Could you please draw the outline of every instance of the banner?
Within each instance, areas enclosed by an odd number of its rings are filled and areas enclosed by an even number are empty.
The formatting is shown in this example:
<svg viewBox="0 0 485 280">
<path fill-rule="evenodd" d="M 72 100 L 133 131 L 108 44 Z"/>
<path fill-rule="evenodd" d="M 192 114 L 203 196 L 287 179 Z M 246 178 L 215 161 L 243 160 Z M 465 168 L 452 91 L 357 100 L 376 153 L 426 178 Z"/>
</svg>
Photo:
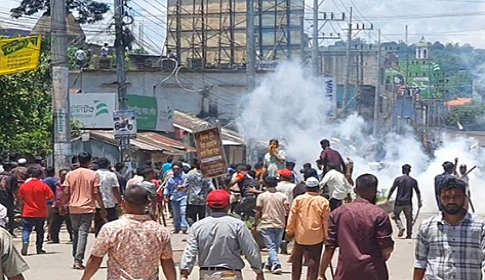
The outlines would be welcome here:
<svg viewBox="0 0 485 280">
<path fill-rule="evenodd" d="M 337 116 L 337 85 L 334 78 L 326 77 L 324 79 L 325 91 L 325 95 L 326 99 L 330 102 L 330 109 L 328 113 L 328 117 L 332 118 L 336 118 Z"/>
<path fill-rule="evenodd" d="M 70 106 L 72 119 L 80 121 L 83 125 L 83 128 L 102 129 L 113 129 L 113 114 L 116 107 L 116 93 L 80 93 L 78 94 L 70 94 Z"/>
<path fill-rule="evenodd" d="M 41 46 L 41 36 L 35 36 L 31 37 L 27 37 L 6 39 L 0 39 L 0 75 L 13 74 L 37 69 L 39 65 Z"/>
<path fill-rule="evenodd" d="M 227 164 L 226 160 L 223 146 L 218 128 L 213 128 L 201 131 L 194 133 L 196 147 L 201 171 L 204 177 L 209 178 L 217 177 L 223 175 L 227 173 Z"/>
<path fill-rule="evenodd" d="M 141 130 L 157 131 L 172 132 L 174 131 L 173 123 L 174 111 L 172 106 L 168 99 L 165 99 L 147 96 L 133 95 L 127 95 L 129 108 L 135 111 L 137 117 L 138 129 Z"/>
</svg>

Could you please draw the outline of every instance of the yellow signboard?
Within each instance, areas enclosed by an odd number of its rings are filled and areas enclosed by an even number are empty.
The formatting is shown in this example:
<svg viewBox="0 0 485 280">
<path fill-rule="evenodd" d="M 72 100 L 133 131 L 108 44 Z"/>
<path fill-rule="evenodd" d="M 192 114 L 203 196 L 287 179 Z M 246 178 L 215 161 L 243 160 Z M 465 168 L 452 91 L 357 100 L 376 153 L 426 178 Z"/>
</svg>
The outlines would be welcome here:
<svg viewBox="0 0 485 280">
<path fill-rule="evenodd" d="M 39 65 L 41 45 L 41 36 L 31 36 L 33 37 L 28 37 L 5 39 L 0 39 L 0 75 L 13 74 L 37 69 Z"/>
</svg>

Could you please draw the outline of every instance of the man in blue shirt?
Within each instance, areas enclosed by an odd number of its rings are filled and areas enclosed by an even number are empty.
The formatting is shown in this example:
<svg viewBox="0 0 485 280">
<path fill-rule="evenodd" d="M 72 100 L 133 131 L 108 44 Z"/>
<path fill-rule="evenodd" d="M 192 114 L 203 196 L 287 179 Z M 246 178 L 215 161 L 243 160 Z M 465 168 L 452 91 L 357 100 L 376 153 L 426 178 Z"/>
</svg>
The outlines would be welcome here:
<svg viewBox="0 0 485 280">
<path fill-rule="evenodd" d="M 172 169 L 173 175 L 168 179 L 164 193 L 165 197 L 169 199 L 171 202 L 173 213 L 174 225 L 175 229 L 174 233 L 178 233 L 181 229 L 185 235 L 189 226 L 188 222 L 186 218 L 187 198 L 187 189 L 183 186 L 186 176 L 181 169 L 183 164 L 179 163 L 172 164 Z"/>
</svg>

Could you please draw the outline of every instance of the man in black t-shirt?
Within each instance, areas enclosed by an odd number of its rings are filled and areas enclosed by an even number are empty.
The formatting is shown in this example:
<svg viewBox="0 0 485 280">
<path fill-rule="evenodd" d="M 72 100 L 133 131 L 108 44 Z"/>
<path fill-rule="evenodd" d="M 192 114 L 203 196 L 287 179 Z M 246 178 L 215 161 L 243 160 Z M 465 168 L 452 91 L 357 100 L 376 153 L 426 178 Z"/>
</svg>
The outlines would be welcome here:
<svg viewBox="0 0 485 280">
<path fill-rule="evenodd" d="M 402 173 L 403 175 L 395 179 L 394 183 L 389 192 L 387 200 L 388 202 L 397 187 L 397 193 L 395 201 L 394 210 L 394 219 L 399 230 L 398 237 L 402 237 L 405 230 L 401 221 L 400 216 L 401 212 L 404 212 L 406 218 L 407 226 L 407 233 L 406 238 L 408 239 L 412 238 L 413 217 L 412 216 L 412 203 L 413 189 L 416 193 L 418 198 L 418 207 L 422 206 L 420 190 L 419 190 L 417 181 L 410 176 L 411 168 L 410 164 L 406 164 L 402 166 Z"/>
</svg>

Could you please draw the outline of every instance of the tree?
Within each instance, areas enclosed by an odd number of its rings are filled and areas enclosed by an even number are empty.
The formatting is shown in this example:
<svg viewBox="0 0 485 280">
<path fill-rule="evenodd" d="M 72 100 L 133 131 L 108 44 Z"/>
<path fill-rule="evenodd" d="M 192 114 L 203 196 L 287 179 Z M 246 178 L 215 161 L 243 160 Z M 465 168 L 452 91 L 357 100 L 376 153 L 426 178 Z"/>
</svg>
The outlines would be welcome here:
<svg viewBox="0 0 485 280">
<path fill-rule="evenodd" d="M 109 11 L 109 6 L 105 3 L 92 0 L 66 0 L 66 6 L 67 12 L 74 12 L 77 16 L 77 21 L 81 24 L 90 23 L 94 23 L 103 19 L 104 14 Z M 50 16 L 50 0 L 23 0 L 18 7 L 11 9 L 11 16 L 15 18 L 19 18 L 25 15 L 29 16 L 37 13 L 42 11 L 45 13 L 42 15 Z"/>
<path fill-rule="evenodd" d="M 49 69 L 50 59 L 48 52 L 49 45 L 43 42 L 40 67 L 36 70 L 17 74 L 0 76 L 0 124 L 0 154 L 6 154 L 12 152 L 19 152 L 32 155 L 39 154 L 43 155 L 49 152 L 51 148 L 50 143 L 52 127 L 51 98 L 50 94 L 51 84 L 51 78 Z"/>
<path fill-rule="evenodd" d="M 480 124 L 483 120 L 483 116 L 485 113 L 485 106 L 482 104 L 472 103 L 461 106 L 458 106 L 451 109 L 448 113 L 446 117 L 446 121 L 447 125 L 457 125 L 458 121 L 462 125 L 471 125 Z"/>
</svg>

